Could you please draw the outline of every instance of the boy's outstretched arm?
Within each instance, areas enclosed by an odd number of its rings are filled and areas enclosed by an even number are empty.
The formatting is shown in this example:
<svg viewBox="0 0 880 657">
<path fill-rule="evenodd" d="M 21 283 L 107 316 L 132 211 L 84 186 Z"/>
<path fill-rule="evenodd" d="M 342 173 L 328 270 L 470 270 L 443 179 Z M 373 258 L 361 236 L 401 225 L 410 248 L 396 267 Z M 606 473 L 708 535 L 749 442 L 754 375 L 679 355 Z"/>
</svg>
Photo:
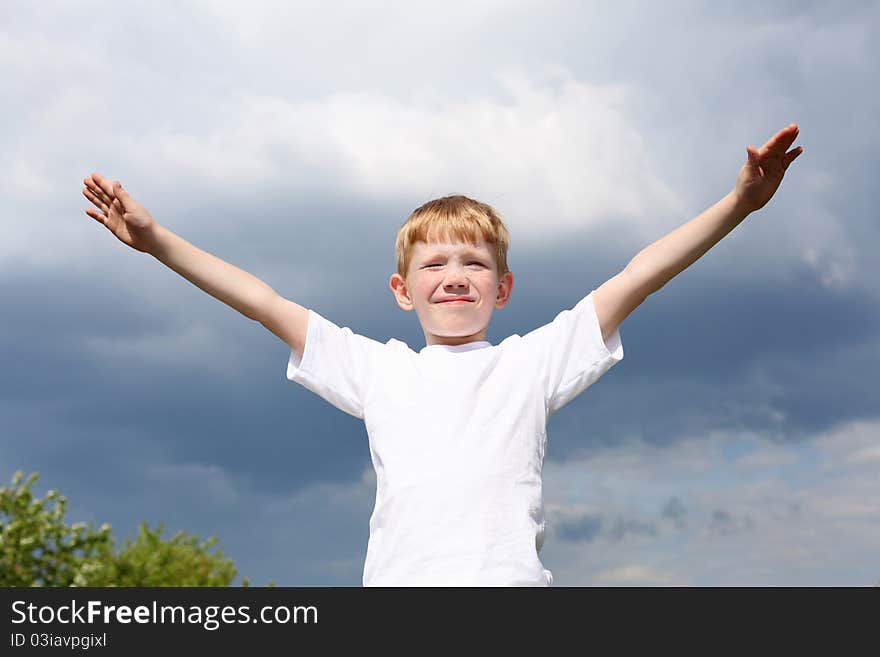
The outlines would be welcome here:
<svg viewBox="0 0 880 657">
<path fill-rule="evenodd" d="M 87 214 L 107 227 L 121 242 L 134 249 L 151 255 L 204 291 L 251 319 L 258 321 L 301 354 L 304 350 L 308 323 L 308 310 L 280 296 L 266 283 L 253 275 L 198 248 L 156 222 L 144 206 L 131 197 L 118 181 L 112 182 L 95 173 L 85 179 L 83 193 L 97 208 L 86 210 Z"/>
<path fill-rule="evenodd" d="M 747 160 L 740 170 L 734 189 L 703 213 L 639 252 L 623 271 L 595 290 L 594 304 L 604 339 L 639 305 L 651 294 L 659 290 L 670 280 L 692 264 L 731 231 L 751 213 L 763 207 L 772 197 L 778 188 L 788 167 L 804 150 L 800 147 L 787 151 L 798 134 L 798 126 L 792 124 L 780 131 L 759 149 L 747 146 Z"/>
</svg>

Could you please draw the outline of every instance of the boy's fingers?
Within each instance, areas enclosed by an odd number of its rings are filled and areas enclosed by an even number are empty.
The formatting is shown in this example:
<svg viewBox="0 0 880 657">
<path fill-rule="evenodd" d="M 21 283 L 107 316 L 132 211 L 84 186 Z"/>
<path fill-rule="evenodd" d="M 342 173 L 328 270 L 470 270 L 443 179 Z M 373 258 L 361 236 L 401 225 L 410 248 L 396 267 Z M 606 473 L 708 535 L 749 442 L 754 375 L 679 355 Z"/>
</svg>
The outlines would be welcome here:
<svg viewBox="0 0 880 657">
<path fill-rule="evenodd" d="M 91 181 L 86 183 L 86 188 L 93 194 L 97 197 L 103 199 L 107 197 L 100 188 L 93 182 Z"/>
<path fill-rule="evenodd" d="M 94 204 L 100 209 L 102 210 L 106 207 L 106 203 L 90 191 L 84 188 L 83 192 L 84 196 Z"/>
<path fill-rule="evenodd" d="M 760 154 L 764 155 L 775 147 L 781 135 L 781 131 L 778 132 L 763 144 L 760 149 Z"/>
<path fill-rule="evenodd" d="M 93 173 L 92 176 L 95 181 L 98 185 L 101 190 L 109 197 L 113 197 L 113 188 L 111 183 L 96 173 Z"/>
<path fill-rule="evenodd" d="M 747 153 L 749 164 L 757 169 L 760 165 L 760 156 L 758 151 L 751 145 L 747 147 Z"/>
<path fill-rule="evenodd" d="M 780 131 L 764 144 L 761 149 L 761 155 L 777 151 L 781 154 L 784 153 L 793 142 L 799 133 L 799 129 L 795 124 L 791 124 Z"/>
<path fill-rule="evenodd" d="M 130 205 L 130 197 L 119 181 L 116 181 L 115 193 L 115 197 L 119 202 L 119 207 L 122 211 L 126 208 L 126 204 L 129 203 Z"/>
<path fill-rule="evenodd" d="M 790 164 L 793 161 L 803 152 L 803 148 L 800 146 L 788 153 L 786 155 L 783 159 L 783 168 L 787 168 Z"/>
</svg>

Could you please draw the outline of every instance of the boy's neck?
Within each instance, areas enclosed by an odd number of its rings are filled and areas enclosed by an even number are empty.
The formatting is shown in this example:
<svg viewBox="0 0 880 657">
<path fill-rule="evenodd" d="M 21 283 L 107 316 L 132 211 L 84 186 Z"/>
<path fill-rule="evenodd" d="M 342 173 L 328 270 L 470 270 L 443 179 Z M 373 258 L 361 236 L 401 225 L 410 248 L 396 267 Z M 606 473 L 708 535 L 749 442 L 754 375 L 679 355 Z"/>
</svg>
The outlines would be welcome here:
<svg viewBox="0 0 880 657">
<path fill-rule="evenodd" d="M 477 350 L 492 346 L 490 342 L 483 340 L 481 341 L 475 341 L 454 345 L 439 344 L 427 345 L 420 350 L 420 353 L 443 351 L 444 352 L 465 352 Z"/>
<path fill-rule="evenodd" d="M 426 335 L 426 347 L 438 345 L 449 346 L 459 346 L 472 343 L 483 342 L 487 342 L 485 329 L 476 334 L 468 336 L 442 336 Z"/>
</svg>

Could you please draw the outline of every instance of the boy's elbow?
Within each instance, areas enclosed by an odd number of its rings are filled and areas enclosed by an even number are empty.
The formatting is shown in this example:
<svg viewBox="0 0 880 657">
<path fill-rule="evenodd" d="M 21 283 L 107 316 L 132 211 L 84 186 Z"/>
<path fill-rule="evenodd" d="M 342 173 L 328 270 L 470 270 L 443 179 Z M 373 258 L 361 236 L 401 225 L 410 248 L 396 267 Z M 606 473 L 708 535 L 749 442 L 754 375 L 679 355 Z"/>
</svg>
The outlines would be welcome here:
<svg viewBox="0 0 880 657">
<path fill-rule="evenodd" d="M 255 321 L 257 321 L 264 325 L 277 313 L 276 306 L 284 299 L 272 289 L 270 293 L 262 294 L 258 300 L 252 303 L 246 316 Z"/>
<path fill-rule="evenodd" d="M 261 324 L 287 344 L 300 355 L 304 353 L 308 324 L 308 309 L 283 297 L 277 295 L 260 308 L 259 317 L 255 317 Z"/>
<path fill-rule="evenodd" d="M 666 282 L 660 272 L 654 269 L 649 270 L 637 263 L 634 266 L 631 262 L 624 270 L 625 276 L 631 281 L 630 286 L 641 296 L 642 300 L 646 299 L 649 295 L 661 289 Z"/>
</svg>

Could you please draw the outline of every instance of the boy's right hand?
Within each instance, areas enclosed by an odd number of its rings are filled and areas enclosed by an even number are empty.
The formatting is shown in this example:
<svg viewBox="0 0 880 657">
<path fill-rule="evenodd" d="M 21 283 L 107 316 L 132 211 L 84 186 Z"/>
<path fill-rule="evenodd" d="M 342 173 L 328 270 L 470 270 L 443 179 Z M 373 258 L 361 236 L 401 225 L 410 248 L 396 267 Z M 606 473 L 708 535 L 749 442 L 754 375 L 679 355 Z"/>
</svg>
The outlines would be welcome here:
<svg viewBox="0 0 880 657">
<path fill-rule="evenodd" d="M 150 253 L 156 241 L 156 231 L 158 225 L 144 206 L 133 199 L 122 187 L 118 180 L 112 183 L 97 173 L 94 173 L 84 179 L 85 188 L 82 193 L 96 206 L 97 211 L 90 208 L 85 210 L 86 214 L 103 224 L 123 243 L 141 252 Z"/>
</svg>

